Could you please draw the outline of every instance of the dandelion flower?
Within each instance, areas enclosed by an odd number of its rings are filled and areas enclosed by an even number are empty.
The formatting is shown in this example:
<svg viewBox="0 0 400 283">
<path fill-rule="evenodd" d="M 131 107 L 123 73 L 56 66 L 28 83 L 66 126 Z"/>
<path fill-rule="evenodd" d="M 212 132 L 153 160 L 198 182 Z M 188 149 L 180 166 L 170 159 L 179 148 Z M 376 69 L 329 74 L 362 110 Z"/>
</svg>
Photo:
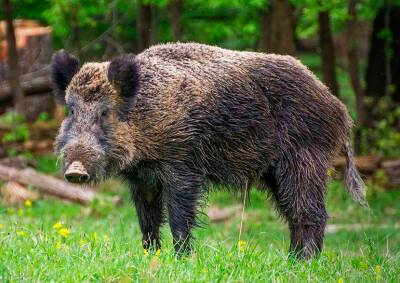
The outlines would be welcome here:
<svg viewBox="0 0 400 283">
<path fill-rule="evenodd" d="M 58 230 L 58 234 L 63 237 L 65 238 L 69 236 L 70 232 L 70 230 L 66 228 L 62 228 Z"/>
<path fill-rule="evenodd" d="M 28 208 L 32 206 L 32 201 L 28 199 L 24 202 L 25 207 L 29 207 Z"/>
<path fill-rule="evenodd" d="M 148 256 L 149 253 L 147 249 L 143 249 L 144 256 Z"/>
<path fill-rule="evenodd" d="M 368 269 L 368 265 L 366 261 L 364 260 L 362 260 L 359 264 L 359 269 L 363 271 L 367 270 Z"/>
<path fill-rule="evenodd" d="M 155 254 L 157 256 L 159 256 L 161 254 L 161 250 L 159 249 L 158 248 Z"/>
<path fill-rule="evenodd" d="M 57 241 L 55 245 L 56 250 L 60 250 L 67 251 L 69 250 L 69 246 L 66 246 L 68 245 L 62 243 L 61 241 Z"/>
<path fill-rule="evenodd" d="M 374 268 L 374 271 L 377 282 L 378 280 L 379 282 L 382 278 L 381 271 L 382 269 L 380 265 L 376 265 Z"/>
<path fill-rule="evenodd" d="M 98 236 L 97 232 L 93 232 L 92 236 L 95 243 L 96 242 L 97 242 L 99 237 Z"/>
<path fill-rule="evenodd" d="M 80 247 L 81 247 L 85 246 L 88 242 L 86 239 L 81 239 L 80 242 Z"/>
<path fill-rule="evenodd" d="M 22 237 L 26 236 L 26 232 L 24 231 L 17 231 L 16 233 L 17 235 Z"/>
<path fill-rule="evenodd" d="M 58 222 L 54 224 L 53 227 L 53 228 L 57 230 L 62 228 L 63 226 L 62 222 Z"/>
<path fill-rule="evenodd" d="M 247 244 L 246 242 L 241 240 L 241 241 L 238 242 L 238 247 L 240 252 L 243 252 L 244 251 Z"/>
<path fill-rule="evenodd" d="M 62 246 L 62 245 L 61 241 L 57 241 L 55 247 L 57 250 L 60 250 Z"/>
</svg>

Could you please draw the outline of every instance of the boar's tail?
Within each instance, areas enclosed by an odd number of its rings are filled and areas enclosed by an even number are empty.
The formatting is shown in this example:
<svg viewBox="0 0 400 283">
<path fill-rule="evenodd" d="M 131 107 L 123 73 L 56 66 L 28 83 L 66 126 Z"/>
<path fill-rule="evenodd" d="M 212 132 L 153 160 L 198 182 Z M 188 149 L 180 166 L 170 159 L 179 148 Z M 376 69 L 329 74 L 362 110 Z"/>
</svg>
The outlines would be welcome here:
<svg viewBox="0 0 400 283">
<path fill-rule="evenodd" d="M 346 187 L 353 199 L 365 207 L 368 207 L 368 203 L 366 199 L 366 187 L 358 171 L 355 166 L 352 150 L 349 141 L 347 140 L 344 145 L 343 149 L 345 156 L 346 160 L 345 181 Z"/>
</svg>

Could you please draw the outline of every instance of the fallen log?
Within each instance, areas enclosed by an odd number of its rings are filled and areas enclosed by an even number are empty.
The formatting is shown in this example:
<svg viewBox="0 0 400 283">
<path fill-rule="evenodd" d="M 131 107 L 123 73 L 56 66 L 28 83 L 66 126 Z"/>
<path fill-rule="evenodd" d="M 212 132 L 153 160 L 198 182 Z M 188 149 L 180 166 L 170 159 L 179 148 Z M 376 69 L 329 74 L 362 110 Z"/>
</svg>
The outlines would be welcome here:
<svg viewBox="0 0 400 283">
<path fill-rule="evenodd" d="M 26 201 L 31 200 L 29 201 L 35 200 L 39 197 L 34 193 L 18 183 L 12 182 L 8 182 L 2 186 L 1 189 L 1 193 L 3 198 L 3 202 L 7 205 L 14 205 L 23 203 Z"/>
<path fill-rule="evenodd" d="M 52 90 L 50 79 L 50 76 L 42 76 L 44 77 L 30 78 L 24 78 L 21 82 L 21 87 L 24 94 L 28 96 L 36 94 L 41 93 L 51 92 Z M 0 84 L 0 102 L 2 102 L 12 98 L 13 97 L 13 93 L 11 88 L 8 83 L 4 82 L 4 83 Z"/>
<path fill-rule="evenodd" d="M 385 173 L 388 181 L 388 186 L 391 187 L 395 187 L 400 188 L 400 159 L 395 159 L 391 160 L 387 160 L 383 162 L 382 161 L 381 167 Z"/>
<path fill-rule="evenodd" d="M 240 212 L 243 208 L 242 204 L 224 208 L 220 208 L 213 206 L 209 208 L 209 210 L 208 215 L 211 222 L 222 222 L 227 220 L 234 216 L 236 213 Z"/>
<path fill-rule="evenodd" d="M 374 180 L 377 172 L 383 172 L 386 179 L 384 186 L 388 188 L 400 188 L 400 158 L 394 159 L 387 159 L 377 156 L 359 156 L 354 158 L 355 165 L 361 174 L 364 178 L 368 178 Z M 335 169 L 339 172 L 344 173 L 346 165 L 346 161 L 344 157 L 340 157 L 335 159 L 333 165 Z"/>
<path fill-rule="evenodd" d="M 6 151 L 10 148 L 13 148 L 17 153 L 26 152 L 30 152 L 34 154 L 47 154 L 53 151 L 53 145 L 54 141 L 52 140 L 42 140 L 40 141 L 30 141 L 11 143 L 4 145 L 0 147 L 0 160 L 2 159 L 8 155 L 8 151 Z M 11 164 L 9 164 L 13 167 L 22 167 L 20 166 L 14 166 Z M 34 166 L 29 165 L 33 168 Z M 3 164 L 6 165 L 8 164 Z"/>
<path fill-rule="evenodd" d="M 361 173 L 366 174 L 370 174 L 374 172 L 379 168 L 382 161 L 382 158 L 378 156 L 358 156 L 353 159 L 357 168 Z M 334 160 L 334 165 L 333 163 L 334 168 L 338 169 L 342 172 L 346 166 L 346 161 L 345 157 L 339 157 Z"/>
<path fill-rule="evenodd" d="M 97 198 L 102 198 L 97 194 L 92 190 L 87 188 L 83 189 L 83 188 L 76 185 L 70 184 L 54 177 L 39 173 L 33 169 L 28 168 L 21 170 L 16 169 L 8 166 L 0 165 L 0 179 L 10 182 L 16 182 L 26 186 L 30 185 L 34 187 L 41 192 L 47 194 L 63 199 L 84 204 L 88 203 L 92 201 Z"/>
<path fill-rule="evenodd" d="M 14 157 L 10 157 L 0 158 L 0 165 L 2 165 L 15 168 L 18 169 L 22 169 L 27 167 L 36 168 L 37 164 L 34 160 L 27 159 L 23 156 L 12 156 Z"/>
</svg>

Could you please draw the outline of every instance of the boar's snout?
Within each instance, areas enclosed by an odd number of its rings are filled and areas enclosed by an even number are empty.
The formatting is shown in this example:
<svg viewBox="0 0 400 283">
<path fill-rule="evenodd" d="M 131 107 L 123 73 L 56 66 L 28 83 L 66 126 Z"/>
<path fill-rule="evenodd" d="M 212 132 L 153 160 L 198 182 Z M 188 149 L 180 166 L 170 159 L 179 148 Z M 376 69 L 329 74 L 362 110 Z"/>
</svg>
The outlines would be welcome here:
<svg viewBox="0 0 400 283">
<path fill-rule="evenodd" d="M 89 181 L 90 177 L 86 169 L 80 161 L 73 161 L 68 167 L 66 171 L 65 172 L 64 176 L 67 181 L 73 183 L 85 183 Z"/>
</svg>

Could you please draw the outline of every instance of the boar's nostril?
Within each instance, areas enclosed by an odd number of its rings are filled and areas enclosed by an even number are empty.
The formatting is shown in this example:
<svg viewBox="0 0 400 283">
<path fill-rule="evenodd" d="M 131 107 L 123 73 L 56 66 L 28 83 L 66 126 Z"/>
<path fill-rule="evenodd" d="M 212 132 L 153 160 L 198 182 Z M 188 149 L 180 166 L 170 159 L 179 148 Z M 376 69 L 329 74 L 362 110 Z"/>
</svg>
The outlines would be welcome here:
<svg viewBox="0 0 400 283">
<path fill-rule="evenodd" d="M 78 161 L 73 161 L 67 169 L 64 175 L 66 180 L 73 183 L 84 183 L 89 181 L 90 177 L 82 163 Z"/>
<path fill-rule="evenodd" d="M 89 180 L 89 176 L 86 174 L 82 175 L 80 174 L 73 173 L 69 174 L 66 174 L 65 177 L 67 180 L 68 181 L 74 183 L 85 183 Z"/>
</svg>

